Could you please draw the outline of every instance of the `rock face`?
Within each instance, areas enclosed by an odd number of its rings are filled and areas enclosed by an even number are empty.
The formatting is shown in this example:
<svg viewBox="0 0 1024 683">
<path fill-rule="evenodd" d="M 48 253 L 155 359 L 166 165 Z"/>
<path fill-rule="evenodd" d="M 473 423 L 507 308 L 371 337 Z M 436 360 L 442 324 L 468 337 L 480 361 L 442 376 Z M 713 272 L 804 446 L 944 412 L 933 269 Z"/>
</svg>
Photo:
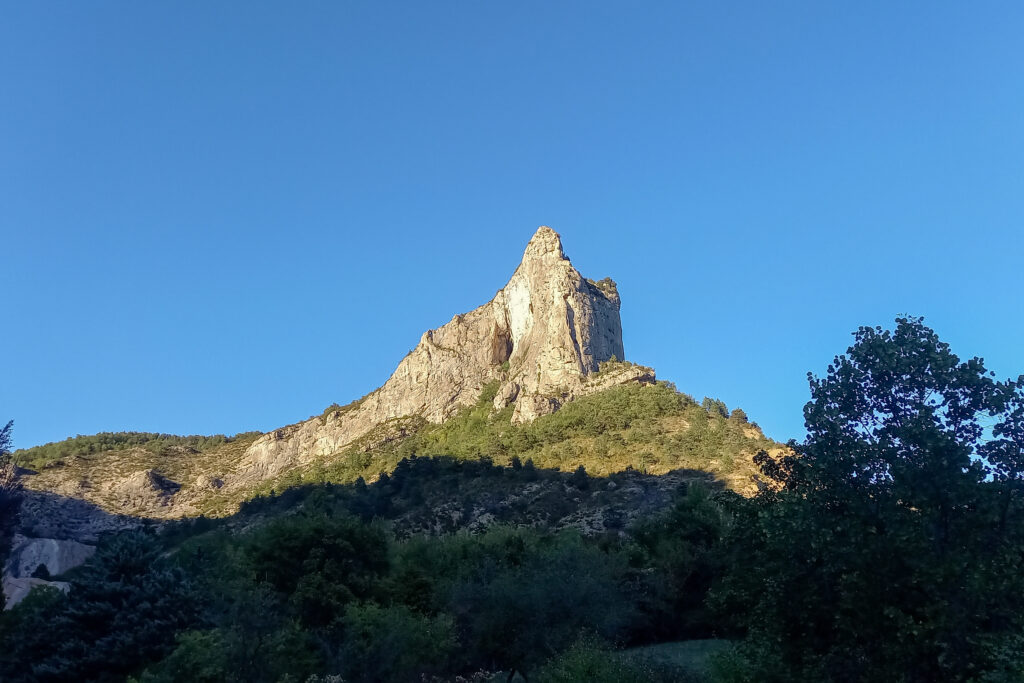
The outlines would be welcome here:
<svg viewBox="0 0 1024 683">
<path fill-rule="evenodd" d="M 20 532 L 25 538 L 71 540 L 87 544 L 95 544 L 103 534 L 135 528 L 141 525 L 141 519 L 121 514 L 110 514 L 95 504 L 82 499 L 45 491 L 32 490 L 27 488 L 24 492 L 18 519 Z"/>
<path fill-rule="evenodd" d="M 556 410 L 563 402 L 619 383 L 654 380 L 651 369 L 624 364 L 595 378 L 600 362 L 624 358 L 617 287 L 610 279 L 597 283 L 584 279 L 565 256 L 558 233 L 546 226 L 539 228 L 527 246 L 521 263 L 505 286 L 488 303 L 422 335 L 418 345 L 401 362 L 384 385 L 356 403 L 318 417 L 268 433 L 249 446 L 239 470 L 226 484 L 241 484 L 265 478 L 288 467 L 337 452 L 378 427 L 400 418 L 414 417 L 438 424 L 479 399 L 484 386 L 493 381 L 501 382 L 494 404 L 497 409 L 514 403 L 513 422 L 522 423 Z"/>
<path fill-rule="evenodd" d="M 122 515 L 113 515 L 86 501 L 67 497 L 55 493 L 25 489 L 18 515 L 18 532 L 13 536 L 11 551 L 3 572 L 3 591 L 6 598 L 6 609 L 13 607 L 35 587 L 43 584 L 66 591 L 69 584 L 39 577 L 41 567 L 45 567 L 45 575 L 57 576 L 84 563 L 96 550 L 95 544 L 102 534 L 136 528 L 142 524 L 142 520 Z"/>
<path fill-rule="evenodd" d="M 70 584 L 63 582 L 49 581 L 36 578 L 20 578 L 10 577 L 5 575 L 3 579 L 3 590 L 5 601 L 5 605 L 4 609 L 11 609 L 24 599 L 30 593 L 32 589 L 38 586 L 47 586 L 55 588 L 64 592 L 68 592 L 70 588 Z"/>
<path fill-rule="evenodd" d="M 16 534 L 13 540 L 11 553 L 4 571 L 2 585 L 5 598 L 5 609 L 10 609 L 21 601 L 35 586 L 50 586 L 67 592 L 69 583 L 48 580 L 50 576 L 56 576 L 84 563 L 97 549 L 93 546 L 66 539 L 28 538 Z"/>
<path fill-rule="evenodd" d="M 40 565 L 45 566 L 49 576 L 56 576 L 84 563 L 96 550 L 95 546 L 81 543 L 73 540 L 45 538 L 28 538 L 16 534 L 6 572 L 10 577 L 21 578 L 31 577 L 39 569 Z"/>
<path fill-rule="evenodd" d="M 167 505 L 174 494 L 180 489 L 181 485 L 164 477 L 154 470 L 148 469 L 136 472 L 122 481 L 117 482 L 113 487 L 113 491 L 119 500 L 121 507 L 134 512 L 138 512 Z"/>
</svg>

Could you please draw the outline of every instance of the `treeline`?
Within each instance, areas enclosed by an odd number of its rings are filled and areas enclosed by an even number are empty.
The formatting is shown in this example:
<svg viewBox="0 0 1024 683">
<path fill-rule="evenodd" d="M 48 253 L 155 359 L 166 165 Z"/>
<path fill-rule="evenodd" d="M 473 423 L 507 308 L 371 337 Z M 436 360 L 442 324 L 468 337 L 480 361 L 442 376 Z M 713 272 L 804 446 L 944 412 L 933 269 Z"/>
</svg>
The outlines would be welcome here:
<svg viewBox="0 0 1024 683">
<path fill-rule="evenodd" d="M 305 681 L 314 676 L 340 675 L 346 681 L 421 681 L 425 675 L 446 681 L 459 674 L 518 671 L 538 680 L 576 680 L 574 672 L 600 670 L 620 681 L 691 681 L 687 673 L 616 655 L 613 646 L 710 635 L 713 624 L 702 603 L 717 569 L 716 548 L 728 522 L 729 493 L 713 493 L 699 484 L 681 492 L 673 509 L 628 534 L 586 538 L 577 532 L 495 526 L 478 535 L 456 534 L 398 540 L 378 518 L 379 501 L 401 492 L 403 484 L 389 477 L 374 484 L 345 486 L 343 495 L 330 495 L 323 489 L 306 496 L 297 514 L 271 517 L 263 524 L 251 521 L 244 533 L 229 533 L 226 523 L 203 520 L 182 523 L 165 535 L 136 533 L 109 540 L 86 567 L 70 576 L 70 594 L 39 589 L 0 620 L 0 678 L 6 681 L 118 680 L 163 681 Z M 429 468 L 412 468 L 398 478 L 429 476 Z"/>
<path fill-rule="evenodd" d="M 233 436 L 217 435 L 207 436 L 199 435 L 181 436 L 169 434 L 140 432 L 103 432 L 93 435 L 78 435 L 61 441 L 15 451 L 12 455 L 13 461 L 21 467 L 38 468 L 54 465 L 60 461 L 79 456 L 85 456 L 108 451 L 124 450 L 139 447 L 158 454 L 171 447 L 178 447 L 200 451 L 208 451 L 239 439 L 250 438 L 258 434 L 257 432 L 241 433 Z"/>
</svg>

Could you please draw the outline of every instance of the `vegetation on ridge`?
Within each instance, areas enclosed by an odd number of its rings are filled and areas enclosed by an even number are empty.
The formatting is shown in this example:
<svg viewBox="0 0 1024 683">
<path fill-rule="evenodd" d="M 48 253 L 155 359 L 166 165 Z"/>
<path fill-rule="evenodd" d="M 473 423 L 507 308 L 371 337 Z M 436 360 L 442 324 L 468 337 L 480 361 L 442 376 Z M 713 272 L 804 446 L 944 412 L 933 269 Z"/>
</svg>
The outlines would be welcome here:
<svg viewBox="0 0 1024 683">
<path fill-rule="evenodd" d="M 706 470 L 725 481 L 730 487 L 750 494 L 756 490 L 754 456 L 760 449 L 780 454 L 784 447 L 766 438 L 740 409 L 730 413 L 722 401 L 706 398 L 701 405 L 666 381 L 650 386 L 628 383 L 570 401 L 554 413 L 520 425 L 511 424 L 513 405 L 496 412 L 492 405 L 498 382 L 486 386 L 475 406 L 465 408 L 444 423 L 436 426 L 414 418 L 399 418 L 381 426 L 338 454 L 319 459 L 313 466 L 295 470 L 275 480 L 263 483 L 256 491 L 263 493 L 305 483 L 348 483 L 360 477 L 370 481 L 381 472 L 391 472 L 402 459 L 414 456 L 448 456 L 460 459 L 488 458 L 499 466 L 531 460 L 536 467 L 573 471 L 581 467 L 589 474 L 602 476 L 627 469 L 659 474 L 678 469 Z M 409 436 L 395 437 L 401 431 Z"/>
<path fill-rule="evenodd" d="M 528 424 L 512 425 L 512 405 L 496 412 L 492 404 L 498 383 L 487 385 L 478 401 L 439 426 L 416 417 L 398 418 L 380 425 L 342 451 L 295 468 L 251 488 L 218 488 L 202 482 L 219 480 L 230 472 L 259 433 L 207 437 L 141 433 L 107 433 L 78 437 L 16 452 L 20 465 L 38 471 L 27 481 L 31 488 L 73 490 L 110 512 L 125 512 L 125 494 L 114 484 L 142 470 L 151 470 L 182 486 L 175 505 L 165 506 L 159 500 L 145 508 L 146 515 L 175 516 L 201 513 L 216 516 L 231 514 L 242 502 L 255 496 L 308 483 L 350 483 L 359 478 L 372 482 L 383 472 L 392 472 L 402 459 L 415 455 L 442 455 L 471 460 L 485 457 L 502 466 L 532 460 L 536 467 L 573 471 L 581 467 L 599 477 L 628 469 L 656 475 L 678 469 L 707 470 L 732 488 L 751 495 L 756 489 L 753 455 L 763 449 L 779 455 L 784 447 L 767 439 L 740 409 L 729 412 L 721 401 L 707 398 L 700 404 L 665 381 L 652 386 L 625 384 L 581 397 Z M 323 421 L 360 405 L 362 398 L 345 406 L 329 406 L 318 419 Z M 601 372 L 614 372 L 624 361 L 602 363 Z"/>
<path fill-rule="evenodd" d="M 257 432 L 240 433 L 233 436 L 218 435 L 208 436 L 194 435 L 182 436 L 160 433 L 136 432 L 102 432 L 94 435 L 70 437 L 62 441 L 14 451 L 12 455 L 13 461 L 21 467 L 37 469 L 61 465 L 68 458 L 87 456 L 93 454 L 139 448 L 156 455 L 162 454 L 173 448 L 184 449 L 195 452 L 208 452 L 232 442 L 251 440 L 261 434 Z"/>
</svg>

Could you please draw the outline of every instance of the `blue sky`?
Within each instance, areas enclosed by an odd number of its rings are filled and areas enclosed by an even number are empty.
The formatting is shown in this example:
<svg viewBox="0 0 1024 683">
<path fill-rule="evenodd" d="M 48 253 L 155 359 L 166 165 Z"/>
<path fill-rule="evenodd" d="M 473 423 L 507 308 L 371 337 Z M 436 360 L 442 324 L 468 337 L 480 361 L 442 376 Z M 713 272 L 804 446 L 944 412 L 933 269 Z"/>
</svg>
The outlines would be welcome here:
<svg viewBox="0 0 1024 683">
<path fill-rule="evenodd" d="M 584 2 L 0 3 L 0 320 L 0 420 L 14 419 L 16 448 L 109 429 L 213 434 L 272 429 L 360 396 L 383 382 L 422 332 L 486 301 L 507 281 L 537 225 L 552 225 L 582 274 L 619 282 L 626 354 L 698 398 L 710 394 L 744 410 L 774 438 L 802 437 L 807 371 L 822 372 L 859 324 L 889 324 L 898 313 L 921 314 L 961 356 L 981 355 L 1002 376 L 1024 373 L 1024 46 L 1024 7 L 1019 3 Z"/>
</svg>

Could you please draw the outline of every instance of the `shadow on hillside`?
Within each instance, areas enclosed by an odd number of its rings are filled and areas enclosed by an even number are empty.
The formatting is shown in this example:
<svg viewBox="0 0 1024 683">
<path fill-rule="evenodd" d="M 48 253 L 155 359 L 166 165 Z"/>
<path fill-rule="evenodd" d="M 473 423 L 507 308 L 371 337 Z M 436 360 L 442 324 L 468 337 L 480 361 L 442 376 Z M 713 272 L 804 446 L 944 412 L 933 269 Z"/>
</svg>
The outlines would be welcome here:
<svg viewBox="0 0 1024 683">
<path fill-rule="evenodd" d="M 576 529 L 586 535 L 617 534 L 670 508 L 695 485 L 724 496 L 737 496 L 710 473 L 685 468 L 657 476 L 629 470 L 594 478 L 582 471 L 572 472 L 534 467 L 531 463 L 497 466 L 488 459 L 462 460 L 450 457 L 413 457 L 400 461 L 394 471 L 369 484 L 361 480 L 344 484 L 326 483 L 298 485 L 244 502 L 236 514 L 223 518 L 194 517 L 171 521 L 109 513 L 91 502 L 50 492 L 25 489 L 18 525 L 22 545 L 36 552 L 35 539 L 53 539 L 42 545 L 51 555 L 33 555 L 35 563 L 58 564 L 63 569 L 73 569 L 91 555 L 67 540 L 94 546 L 107 534 L 154 526 L 168 549 L 191 537 L 218 529 L 245 530 L 264 521 L 304 511 L 349 516 L 387 525 L 398 540 L 419 534 L 437 535 L 461 532 L 478 533 L 497 525 L 534 527 L 547 530 Z M 72 550 L 79 554 L 74 562 L 67 561 Z"/>
<path fill-rule="evenodd" d="M 38 538 L 67 539 L 94 544 L 105 534 L 155 525 L 167 536 L 189 535 L 214 527 L 244 528 L 256 521 L 304 509 L 354 515 L 366 521 L 379 520 L 391 526 L 397 536 L 481 531 L 496 524 L 535 526 L 545 528 L 578 528 L 588 534 L 619 532 L 638 521 L 665 510 L 694 483 L 725 496 L 737 495 L 727 490 L 724 481 L 707 472 L 693 469 L 678 469 L 657 476 L 630 469 L 604 476 L 535 467 L 529 462 L 500 467 L 488 459 L 466 460 L 445 456 L 413 457 L 400 461 L 392 473 L 383 473 L 373 482 L 301 484 L 246 500 L 235 514 L 217 519 L 200 516 L 176 520 L 164 520 L 126 514 L 113 514 L 86 500 L 26 488 L 18 526 L 21 535 Z"/>
<path fill-rule="evenodd" d="M 3 586 L 5 609 L 9 609 L 23 600 L 34 587 L 41 585 L 67 590 L 68 585 L 60 580 L 51 581 L 86 562 L 103 536 L 145 526 L 154 521 L 139 517 L 111 514 L 91 502 L 54 493 L 24 488 L 15 523 L 9 531 L 15 535 L 2 539 L 10 551 L 3 566 Z"/>
<path fill-rule="evenodd" d="M 64 540 L 74 540 L 85 543 L 96 543 L 103 534 L 135 528 L 158 521 L 142 517 L 113 514 L 88 501 L 55 493 L 25 488 L 23 492 L 17 527 L 19 533 L 28 537 Z"/>
<path fill-rule="evenodd" d="M 531 463 L 499 466 L 487 459 L 465 460 L 442 456 L 438 457 L 413 457 L 402 460 L 391 474 L 382 474 L 375 482 L 301 484 L 242 502 L 239 512 L 223 521 L 229 525 L 249 523 L 255 517 L 271 517 L 301 508 L 320 508 L 353 514 L 367 520 L 386 520 L 400 537 L 418 533 L 449 533 L 459 531 L 479 531 L 495 524 L 524 525 L 554 528 L 578 527 L 585 533 L 615 532 L 671 506 L 694 483 L 727 496 L 738 495 L 726 490 L 725 482 L 702 470 L 680 469 L 660 475 L 647 474 L 631 469 L 601 477 L 592 477 L 582 471 L 571 472 L 533 467 Z"/>
</svg>

